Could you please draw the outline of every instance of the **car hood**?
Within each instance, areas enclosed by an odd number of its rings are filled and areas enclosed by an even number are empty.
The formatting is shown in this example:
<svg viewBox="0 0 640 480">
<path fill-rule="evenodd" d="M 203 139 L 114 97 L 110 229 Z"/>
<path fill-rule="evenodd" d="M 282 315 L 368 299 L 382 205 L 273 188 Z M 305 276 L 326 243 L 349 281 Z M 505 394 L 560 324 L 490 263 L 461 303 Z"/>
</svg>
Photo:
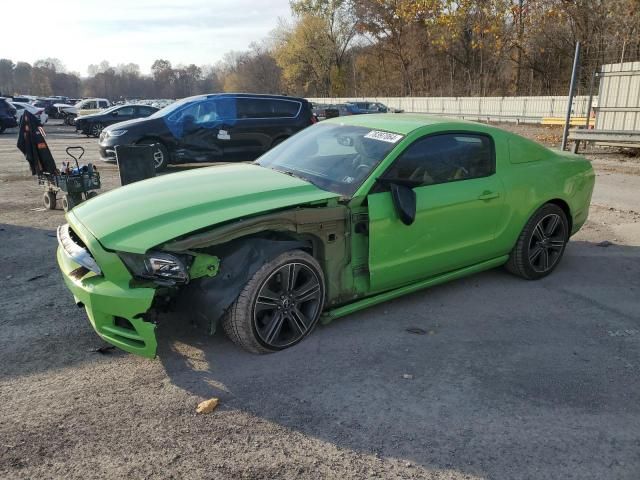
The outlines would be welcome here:
<svg viewBox="0 0 640 480">
<path fill-rule="evenodd" d="M 228 221 L 287 207 L 339 197 L 334 193 L 324 191 L 305 181 L 279 172 L 255 165 L 237 164 L 195 169 L 179 173 L 165 175 L 131 184 L 100 195 L 79 205 L 67 214 L 70 223 L 81 222 L 106 249 L 142 254 L 151 248 L 191 232 Z"/>
</svg>

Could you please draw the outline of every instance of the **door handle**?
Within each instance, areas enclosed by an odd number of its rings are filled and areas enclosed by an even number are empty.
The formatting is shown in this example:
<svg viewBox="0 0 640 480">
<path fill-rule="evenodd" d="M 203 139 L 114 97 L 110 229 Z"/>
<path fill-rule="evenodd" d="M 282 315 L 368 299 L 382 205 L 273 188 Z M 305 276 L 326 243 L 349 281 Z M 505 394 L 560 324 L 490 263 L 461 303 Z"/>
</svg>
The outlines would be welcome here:
<svg viewBox="0 0 640 480">
<path fill-rule="evenodd" d="M 478 200 L 484 200 L 484 201 L 498 198 L 500 197 L 500 193 L 499 192 L 485 191 L 480 195 L 478 196 Z"/>
</svg>

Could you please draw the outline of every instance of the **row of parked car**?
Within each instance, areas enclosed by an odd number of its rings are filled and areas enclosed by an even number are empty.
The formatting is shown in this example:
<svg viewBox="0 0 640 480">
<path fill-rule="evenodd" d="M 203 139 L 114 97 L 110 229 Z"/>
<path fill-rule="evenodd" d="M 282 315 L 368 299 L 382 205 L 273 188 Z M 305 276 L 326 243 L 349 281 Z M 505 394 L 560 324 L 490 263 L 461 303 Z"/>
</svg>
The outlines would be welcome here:
<svg viewBox="0 0 640 480">
<path fill-rule="evenodd" d="M 350 102 L 338 105 L 314 105 L 302 98 L 274 95 L 242 94 L 212 94 L 186 98 L 159 110 L 150 106 L 132 105 L 119 105 L 93 114 L 77 117 L 75 121 L 76 129 L 89 136 L 100 136 L 99 148 L 102 159 L 109 162 L 116 162 L 116 148 L 120 145 L 153 145 L 153 157 L 156 170 L 162 170 L 171 164 L 225 160 L 252 160 L 302 129 L 320 120 L 337 116 L 376 113 L 400 112 L 377 102 Z"/>
<path fill-rule="evenodd" d="M 154 168 L 159 171 L 172 164 L 229 160 L 252 160 L 304 128 L 318 121 L 311 108 L 311 103 L 302 98 L 274 95 L 250 94 L 227 94 L 223 93 L 188 97 L 159 110 L 149 106 L 123 105 L 92 115 L 80 117 L 76 121 L 76 128 L 85 133 L 94 134 L 100 129 L 99 150 L 103 161 L 116 162 L 116 147 L 123 145 L 153 145 Z"/>
<path fill-rule="evenodd" d="M 386 113 L 393 110 L 378 102 L 350 102 L 338 105 L 314 105 L 302 98 L 274 95 L 248 94 L 223 94 L 192 96 L 160 109 L 150 105 L 136 104 L 111 105 L 107 99 L 85 99 L 73 106 L 65 105 L 57 106 L 75 126 L 77 131 L 88 136 L 99 137 L 99 149 L 102 159 L 108 162 L 116 162 L 116 147 L 123 145 L 153 145 L 154 168 L 159 171 L 171 164 L 228 160 L 252 160 L 299 131 L 321 119 L 338 116 L 371 113 Z"/>
<path fill-rule="evenodd" d="M 8 128 L 13 128 L 18 126 L 21 117 L 27 110 L 39 119 L 40 123 L 44 125 L 48 120 L 48 116 L 44 109 L 36 106 L 30 103 L 15 101 L 15 98 L 10 100 L 0 96 L 0 133 L 2 133 Z"/>
<path fill-rule="evenodd" d="M 325 104 L 313 103 L 313 113 L 321 120 L 341 116 L 378 113 L 400 113 L 404 110 L 388 107 L 380 102 L 358 101 L 353 101 L 349 102 L 336 104 Z"/>
</svg>

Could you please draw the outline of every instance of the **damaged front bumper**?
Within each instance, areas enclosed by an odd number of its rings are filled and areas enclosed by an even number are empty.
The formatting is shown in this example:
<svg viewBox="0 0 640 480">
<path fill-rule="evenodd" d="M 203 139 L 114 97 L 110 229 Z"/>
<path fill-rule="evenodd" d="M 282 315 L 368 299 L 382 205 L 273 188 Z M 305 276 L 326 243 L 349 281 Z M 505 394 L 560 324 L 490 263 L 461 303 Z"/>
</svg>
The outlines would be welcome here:
<svg viewBox="0 0 640 480">
<path fill-rule="evenodd" d="M 156 355 L 157 343 L 155 333 L 155 325 L 145 319 L 145 315 L 152 305 L 156 291 L 154 288 L 130 288 L 132 277 L 122 262 L 115 253 L 104 250 L 96 239 L 78 222 L 74 222 L 74 217 L 72 212 L 67 215 L 73 234 L 73 240 L 79 247 L 87 250 L 101 269 L 101 274 L 93 272 L 76 262 L 64 247 L 60 244 L 57 253 L 57 259 L 66 285 L 72 293 L 77 304 L 84 307 L 93 327 L 100 337 L 123 350 L 151 359 Z"/>
</svg>

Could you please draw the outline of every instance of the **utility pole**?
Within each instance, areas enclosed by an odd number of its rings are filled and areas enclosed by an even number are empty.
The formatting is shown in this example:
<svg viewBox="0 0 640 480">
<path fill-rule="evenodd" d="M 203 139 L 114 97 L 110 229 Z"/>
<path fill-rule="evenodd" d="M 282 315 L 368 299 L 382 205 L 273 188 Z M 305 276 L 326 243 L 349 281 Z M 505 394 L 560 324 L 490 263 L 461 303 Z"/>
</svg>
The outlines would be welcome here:
<svg viewBox="0 0 640 480">
<path fill-rule="evenodd" d="M 580 44 L 579 40 L 576 44 L 573 65 L 570 86 L 569 90 L 567 110 L 564 127 L 562 139 L 561 149 L 563 152 L 566 148 L 572 110 L 573 99 L 575 92 L 575 87 L 577 79 L 577 74 L 579 66 L 580 50 Z"/>
</svg>

